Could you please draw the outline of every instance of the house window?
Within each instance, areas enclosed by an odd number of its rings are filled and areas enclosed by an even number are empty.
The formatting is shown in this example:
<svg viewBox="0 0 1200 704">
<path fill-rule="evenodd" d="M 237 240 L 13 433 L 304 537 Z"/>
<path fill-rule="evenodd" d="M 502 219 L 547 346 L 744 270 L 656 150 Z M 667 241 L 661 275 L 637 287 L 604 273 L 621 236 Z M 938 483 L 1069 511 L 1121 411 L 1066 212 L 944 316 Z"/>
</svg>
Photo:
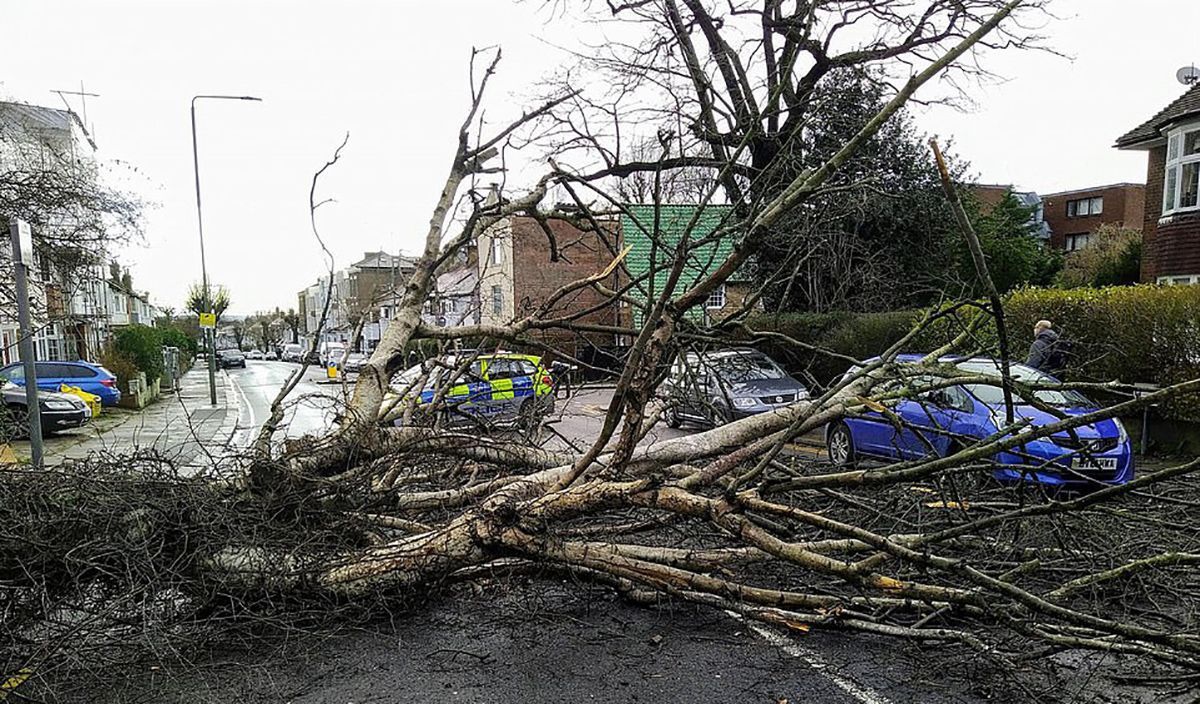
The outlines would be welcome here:
<svg viewBox="0 0 1200 704">
<path fill-rule="evenodd" d="M 492 259 L 492 264 L 502 264 L 504 260 L 504 250 L 503 241 L 497 237 L 493 237 L 491 241 Z"/>
<path fill-rule="evenodd" d="M 504 311 L 502 288 L 498 285 L 494 285 L 492 288 L 492 301 L 493 313 L 496 315 L 502 315 Z"/>
<path fill-rule="evenodd" d="M 1163 200 L 1163 216 L 1177 212 L 1200 209 L 1200 148 L 1200 124 L 1194 123 L 1171 131 L 1168 136 L 1167 157 L 1164 177 Z"/>
<path fill-rule="evenodd" d="M 1077 234 L 1067 235 L 1065 241 L 1065 247 L 1066 251 L 1077 251 L 1086 248 L 1090 241 L 1090 233 L 1081 233 Z"/>
<path fill-rule="evenodd" d="M 1200 274 L 1194 275 L 1183 275 L 1161 276 L 1157 277 L 1156 282 L 1161 285 L 1191 285 L 1200 284 Z"/>
<path fill-rule="evenodd" d="M 1092 197 L 1072 200 L 1067 201 L 1067 217 L 1078 217 L 1098 215 L 1103 212 L 1103 197 Z"/>
<path fill-rule="evenodd" d="M 705 309 L 720 309 L 725 307 L 726 303 L 726 292 L 725 285 L 721 284 L 709 294 L 705 304 Z"/>
</svg>

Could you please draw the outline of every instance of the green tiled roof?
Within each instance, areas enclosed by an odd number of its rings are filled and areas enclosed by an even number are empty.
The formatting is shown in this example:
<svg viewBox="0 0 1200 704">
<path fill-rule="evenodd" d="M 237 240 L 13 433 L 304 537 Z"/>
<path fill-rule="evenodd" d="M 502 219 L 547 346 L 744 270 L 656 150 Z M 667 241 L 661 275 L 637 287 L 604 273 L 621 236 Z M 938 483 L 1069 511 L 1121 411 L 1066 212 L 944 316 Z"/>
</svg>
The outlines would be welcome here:
<svg viewBox="0 0 1200 704">
<path fill-rule="evenodd" d="M 704 239 L 727 221 L 732 211 L 731 206 L 711 205 L 703 207 L 692 205 L 628 205 L 621 219 L 622 236 L 625 245 L 631 248 L 624 261 L 630 275 L 635 278 L 646 275 L 651 269 L 652 242 L 657 238 L 658 248 L 656 253 L 657 265 L 653 279 L 653 295 L 656 299 L 665 284 L 679 244 Z M 723 237 L 717 242 L 705 244 L 690 253 L 684 271 L 676 288 L 676 295 L 689 289 L 697 282 L 714 271 L 732 253 L 734 237 Z M 647 279 L 630 292 L 631 297 L 645 300 L 651 282 Z M 654 237 L 656 208 L 658 214 L 657 237 Z M 704 312 L 694 308 L 690 313 L 698 317 Z"/>
</svg>

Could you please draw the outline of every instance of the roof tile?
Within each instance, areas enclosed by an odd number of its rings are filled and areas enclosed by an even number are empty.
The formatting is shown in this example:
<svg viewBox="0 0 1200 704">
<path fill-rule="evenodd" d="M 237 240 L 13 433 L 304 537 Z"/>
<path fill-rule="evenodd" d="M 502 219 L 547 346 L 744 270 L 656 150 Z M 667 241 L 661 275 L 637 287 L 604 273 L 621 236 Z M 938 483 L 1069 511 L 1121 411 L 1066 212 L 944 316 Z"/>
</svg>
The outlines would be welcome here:
<svg viewBox="0 0 1200 704">
<path fill-rule="evenodd" d="M 1145 122 L 1117 139 L 1115 146 L 1119 148 L 1137 147 L 1143 143 L 1159 138 L 1161 128 L 1179 119 L 1193 115 L 1200 115 L 1200 83 L 1197 83 L 1182 95 Z"/>
</svg>

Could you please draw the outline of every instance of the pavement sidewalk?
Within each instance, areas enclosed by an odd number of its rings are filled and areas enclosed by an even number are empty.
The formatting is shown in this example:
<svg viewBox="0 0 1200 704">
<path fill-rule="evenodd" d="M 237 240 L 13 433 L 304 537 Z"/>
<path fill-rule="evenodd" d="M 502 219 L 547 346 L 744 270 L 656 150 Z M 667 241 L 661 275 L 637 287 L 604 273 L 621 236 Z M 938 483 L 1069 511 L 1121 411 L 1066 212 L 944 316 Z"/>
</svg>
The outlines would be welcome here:
<svg viewBox="0 0 1200 704">
<path fill-rule="evenodd" d="M 83 459 L 93 453 L 125 454 L 140 450 L 153 450 L 180 467 L 198 470 L 211 465 L 224 454 L 237 427 L 239 410 L 235 389 L 223 370 L 216 375 L 217 406 L 209 405 L 207 369 L 199 364 L 180 378 L 178 391 L 165 392 L 153 403 L 140 411 L 106 407 L 96 420 L 83 428 L 46 438 L 45 456 L 48 466 L 70 459 Z M 19 442 L 13 448 L 20 459 L 29 457 L 29 442 Z"/>
</svg>

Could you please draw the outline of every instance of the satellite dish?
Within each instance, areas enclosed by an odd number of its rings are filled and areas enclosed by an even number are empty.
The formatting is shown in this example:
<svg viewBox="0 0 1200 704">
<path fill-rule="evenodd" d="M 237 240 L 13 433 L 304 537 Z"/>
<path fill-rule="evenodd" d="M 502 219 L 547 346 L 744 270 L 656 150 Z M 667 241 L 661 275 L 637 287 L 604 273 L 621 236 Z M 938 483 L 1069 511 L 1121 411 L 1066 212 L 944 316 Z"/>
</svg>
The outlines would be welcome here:
<svg viewBox="0 0 1200 704">
<path fill-rule="evenodd" d="M 1176 78 L 1182 85 L 1190 86 L 1200 81 L 1200 69 L 1193 65 L 1180 68 L 1176 74 Z"/>
</svg>

